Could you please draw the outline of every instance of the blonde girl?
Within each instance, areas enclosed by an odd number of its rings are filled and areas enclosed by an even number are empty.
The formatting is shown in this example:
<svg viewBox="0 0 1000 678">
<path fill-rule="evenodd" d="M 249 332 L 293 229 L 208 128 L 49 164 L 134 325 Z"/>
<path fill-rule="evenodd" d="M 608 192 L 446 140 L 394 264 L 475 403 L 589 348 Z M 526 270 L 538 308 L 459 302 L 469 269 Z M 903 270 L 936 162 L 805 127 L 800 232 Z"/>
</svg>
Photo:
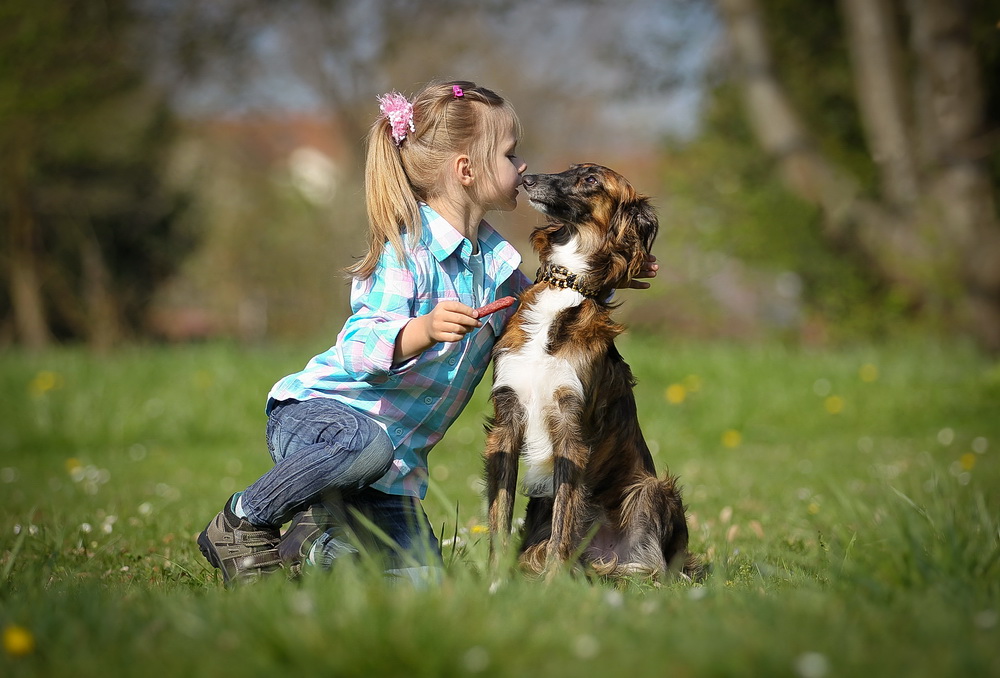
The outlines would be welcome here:
<svg viewBox="0 0 1000 678">
<path fill-rule="evenodd" d="M 386 551 L 387 572 L 421 579 L 438 576 L 440 549 L 420 503 L 427 491 L 427 455 L 465 406 L 487 368 L 491 348 L 512 310 L 502 311 L 480 320 L 474 309 L 497 298 L 516 294 L 530 282 L 519 272 L 520 256 L 483 218 L 488 210 L 512 211 L 525 164 L 516 153 L 521 128 L 515 110 L 499 94 L 470 82 L 430 83 L 410 100 L 395 92 L 379 98 L 381 113 L 368 135 L 365 180 L 369 227 L 368 253 L 352 267 L 351 313 L 332 348 L 312 358 L 303 370 L 278 381 L 267 396 L 267 441 L 275 466 L 244 491 L 235 493 L 197 539 L 202 552 L 228 583 L 257 577 L 284 566 L 296 570 L 306 563 L 328 567 L 334 558 L 354 551 L 354 544 L 343 538 L 344 531 L 359 536 L 377 534 L 368 542 Z M 282 539 L 278 528 L 294 517 Z"/>
</svg>

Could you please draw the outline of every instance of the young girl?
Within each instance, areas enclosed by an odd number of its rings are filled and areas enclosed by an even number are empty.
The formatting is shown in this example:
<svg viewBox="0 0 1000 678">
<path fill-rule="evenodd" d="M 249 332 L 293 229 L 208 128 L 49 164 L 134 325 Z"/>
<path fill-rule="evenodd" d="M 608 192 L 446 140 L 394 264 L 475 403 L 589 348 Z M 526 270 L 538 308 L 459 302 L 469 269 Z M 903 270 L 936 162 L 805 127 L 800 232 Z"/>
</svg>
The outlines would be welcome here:
<svg viewBox="0 0 1000 678">
<path fill-rule="evenodd" d="M 487 211 L 514 209 L 525 163 L 516 155 L 521 126 L 512 107 L 498 94 L 468 81 L 427 84 L 410 102 L 395 92 L 379 98 L 382 113 L 368 135 L 365 180 L 370 231 L 368 254 L 353 267 L 352 312 L 331 349 L 313 358 L 302 371 L 280 380 L 269 392 L 267 441 L 275 466 L 242 492 L 235 493 L 197 539 L 202 552 L 228 583 L 253 578 L 285 566 L 296 570 L 303 562 L 328 566 L 333 558 L 354 548 L 337 537 L 339 528 L 370 536 L 369 544 L 383 547 L 390 573 L 437 578 L 441 550 L 420 503 L 427 490 L 427 455 L 464 408 L 488 366 L 490 352 L 512 309 L 480 319 L 474 308 L 522 290 L 530 283 L 518 269 L 520 255 L 483 218 Z M 295 518 L 282 538 L 279 526 Z M 653 262 L 644 277 L 656 275 Z"/>
</svg>

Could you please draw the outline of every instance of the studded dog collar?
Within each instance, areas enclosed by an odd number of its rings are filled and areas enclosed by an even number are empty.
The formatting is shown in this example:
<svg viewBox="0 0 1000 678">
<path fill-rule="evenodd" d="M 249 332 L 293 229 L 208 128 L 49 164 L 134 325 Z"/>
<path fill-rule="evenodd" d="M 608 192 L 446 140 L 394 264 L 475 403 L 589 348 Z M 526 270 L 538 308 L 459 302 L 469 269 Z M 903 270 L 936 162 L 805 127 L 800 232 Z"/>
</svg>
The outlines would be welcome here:
<svg viewBox="0 0 1000 678">
<path fill-rule="evenodd" d="M 552 264 L 547 264 L 537 270 L 535 283 L 544 282 L 558 288 L 567 289 L 571 289 L 578 292 L 586 297 L 596 298 L 600 295 L 600 290 L 585 286 L 580 279 L 579 274 L 574 273 L 566 267 Z"/>
</svg>

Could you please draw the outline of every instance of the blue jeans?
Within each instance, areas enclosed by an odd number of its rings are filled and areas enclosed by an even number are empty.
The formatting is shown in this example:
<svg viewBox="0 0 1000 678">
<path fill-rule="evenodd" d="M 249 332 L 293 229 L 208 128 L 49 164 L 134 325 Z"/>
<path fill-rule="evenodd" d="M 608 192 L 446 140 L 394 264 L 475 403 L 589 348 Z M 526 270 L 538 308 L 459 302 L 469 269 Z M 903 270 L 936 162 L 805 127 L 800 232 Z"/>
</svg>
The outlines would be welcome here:
<svg viewBox="0 0 1000 678">
<path fill-rule="evenodd" d="M 266 431 L 268 446 L 275 466 L 243 492 L 242 505 L 248 520 L 255 524 L 278 526 L 290 520 L 295 513 L 315 504 L 324 504 L 333 515 L 339 515 L 348 522 L 347 527 L 370 545 L 382 549 L 393 566 L 403 568 L 408 564 L 437 565 L 440 560 L 440 549 L 425 513 L 415 497 L 389 495 L 369 487 L 389 470 L 394 457 L 394 449 L 385 431 L 369 417 L 338 401 L 326 397 L 301 401 L 284 401 L 271 408 Z M 355 517 L 355 512 L 362 515 L 396 544 L 390 549 Z"/>
<path fill-rule="evenodd" d="M 387 494 L 372 488 L 366 488 L 358 493 L 344 498 L 338 505 L 336 500 L 324 502 L 324 506 L 335 515 L 342 516 L 342 523 L 327 531 L 331 534 L 342 534 L 345 526 L 370 553 L 378 553 L 389 572 L 398 576 L 426 581 L 439 575 L 433 572 L 429 573 L 422 570 L 443 566 L 440 547 L 420 502 L 416 497 Z M 385 537 L 391 542 L 386 544 Z"/>
</svg>

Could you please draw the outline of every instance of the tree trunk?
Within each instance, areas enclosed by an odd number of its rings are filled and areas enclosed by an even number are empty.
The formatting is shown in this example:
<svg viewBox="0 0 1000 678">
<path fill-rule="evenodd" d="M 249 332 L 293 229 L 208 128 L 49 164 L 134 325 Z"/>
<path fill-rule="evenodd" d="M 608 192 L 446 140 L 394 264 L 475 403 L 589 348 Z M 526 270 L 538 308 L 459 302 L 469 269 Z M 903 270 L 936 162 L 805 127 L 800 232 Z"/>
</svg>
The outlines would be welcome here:
<svg viewBox="0 0 1000 678">
<path fill-rule="evenodd" d="M 986 344 L 1000 350 L 1000 231 L 994 193 L 985 159 L 989 152 L 985 139 L 984 94 L 981 78 L 969 31 L 968 3 L 958 0 L 908 0 L 911 23 L 911 45 L 917 61 L 917 75 L 915 86 L 916 110 L 920 112 L 920 149 L 925 168 L 925 222 L 939 225 L 941 237 L 952 244 L 959 269 L 958 274 L 966 293 L 960 301 L 959 311 L 965 321 L 973 324 Z"/>
<path fill-rule="evenodd" d="M 52 336 L 48 326 L 38 273 L 37 262 L 31 252 L 12 252 L 8 270 L 11 299 L 16 334 L 21 344 L 32 350 L 41 350 L 52 344 Z"/>
<path fill-rule="evenodd" d="M 860 196 L 856 179 L 831 163 L 817 150 L 774 71 L 758 0 L 716 0 L 728 29 L 747 112 L 759 143 L 779 164 L 785 182 L 793 193 L 820 206 L 825 216 L 825 236 L 862 252 L 884 279 L 923 308 L 939 310 L 946 319 L 953 318 L 990 350 L 1000 349 L 1000 236 L 988 173 L 972 152 L 982 124 L 982 92 L 965 16 L 952 0 L 911 0 L 909 7 L 913 15 L 912 45 L 918 56 L 914 107 L 920 114 L 909 120 L 898 36 L 891 0 L 841 0 L 863 126 L 881 179 L 881 198 L 871 201 Z"/>
<path fill-rule="evenodd" d="M 848 38 L 862 123 L 865 128 L 873 159 L 879 169 L 882 182 L 882 199 L 897 208 L 909 208 L 915 203 L 918 195 L 917 167 L 912 149 L 910 126 L 906 113 L 904 70 L 901 61 L 901 47 L 891 0 L 840 0 Z"/>
<path fill-rule="evenodd" d="M 83 279 L 83 298 L 86 309 L 86 330 L 89 347 L 97 352 L 107 352 L 121 339 L 121 324 L 119 320 L 118 307 L 112 289 L 111 277 L 98 243 L 93 236 L 85 238 L 82 244 L 81 255 Z"/>
<path fill-rule="evenodd" d="M 725 18 L 736 63 L 737 75 L 741 83 L 748 116 L 756 138 L 766 152 L 777 160 L 784 179 L 795 193 L 823 207 L 827 211 L 829 233 L 833 238 L 841 235 L 846 223 L 841 209 L 853 203 L 857 190 L 856 182 L 829 164 L 816 149 L 801 120 L 776 76 L 759 9 L 754 0 L 716 0 Z"/>
<path fill-rule="evenodd" d="M 23 188 L 24 164 L 22 148 L 15 148 L 7 163 L 3 178 L 7 191 L 7 202 L 10 207 L 9 221 L 6 225 L 8 246 L 7 280 L 16 335 L 21 344 L 32 350 L 40 350 L 50 345 L 53 339 L 49 326 L 42 293 L 37 252 L 37 241 L 35 217 Z"/>
</svg>

